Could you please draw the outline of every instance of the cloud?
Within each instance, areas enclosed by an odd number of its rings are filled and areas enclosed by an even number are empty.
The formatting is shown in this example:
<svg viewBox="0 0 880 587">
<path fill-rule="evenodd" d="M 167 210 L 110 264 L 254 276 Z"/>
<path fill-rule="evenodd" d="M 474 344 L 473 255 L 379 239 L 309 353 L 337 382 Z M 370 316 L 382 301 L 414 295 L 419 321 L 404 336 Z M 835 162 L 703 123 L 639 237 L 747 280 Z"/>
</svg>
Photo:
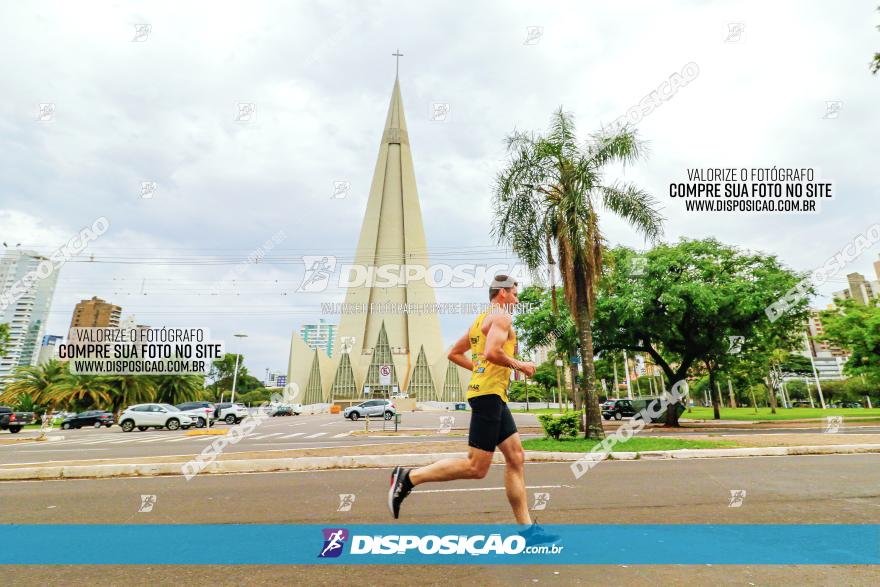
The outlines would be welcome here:
<svg viewBox="0 0 880 587">
<path fill-rule="evenodd" d="M 394 75 L 393 50 L 401 48 L 400 75 L 428 243 L 435 250 L 491 244 L 491 184 L 504 159 L 503 138 L 514 129 L 542 130 L 559 104 L 575 113 L 583 137 L 615 119 L 689 61 L 698 62 L 701 75 L 638 125 L 652 146 L 648 160 L 610 175 L 635 182 L 655 194 L 665 207 L 668 238 L 713 236 L 744 247 L 775 252 L 790 265 L 805 270 L 841 247 L 873 215 L 877 79 L 866 70 L 876 42 L 871 2 L 808 6 L 787 1 L 769 4 L 638 3 L 621 6 L 579 3 L 454 2 L 431 8 L 415 3 L 385 1 L 366 5 L 337 2 L 224 5 L 213 3 L 151 3 L 133 10 L 120 3 L 96 3 L 87 11 L 71 3 L 7 4 L 0 8 L 0 20 L 15 24 L 0 37 L 1 77 L 7 81 L 0 103 L 0 231 L 5 239 L 47 250 L 101 214 L 111 219 L 112 229 L 88 251 L 117 257 L 118 263 L 70 263 L 61 273 L 49 330 L 65 331 L 76 299 L 99 294 L 150 324 L 209 326 L 218 339 L 243 330 L 253 350 L 247 362 L 254 373 L 286 368 L 288 333 L 320 317 L 319 301 L 341 301 L 342 292 L 330 292 L 325 299 L 294 293 L 303 269 L 294 262 L 303 254 L 352 254 L 359 233 Z M 697 216 L 667 197 L 668 184 L 684 177 L 689 166 L 814 166 L 836 183 L 836 195 L 816 216 Z M 203 290 L 281 228 L 289 237 L 272 255 L 278 264 L 251 265 L 228 295 L 211 298 Z M 611 244 L 643 245 L 625 224 L 605 214 L 602 227 Z M 234 120 L 239 103 L 254 103 L 257 118 L 247 125 Z M 468 318 L 443 318 L 444 334 L 449 339 L 465 328 Z M 433 122 L 428 114 L 436 101 L 450 104 L 449 122 Z M 725 43 L 729 22 L 745 23 L 743 43 Z M 217 257 L 213 265 L 160 265 L 205 255 Z M 39 103 L 55 104 L 55 122 L 37 122 Z M 331 199 L 334 181 L 351 181 L 351 193 L 345 199 Z M 839 118 L 823 119 L 827 100 L 843 102 Z M 152 26 L 146 42 L 133 42 L 136 23 Z M 139 198 L 143 181 L 157 182 L 153 199 Z M 538 43 L 526 44 L 528 27 L 543 27 Z M 854 269 L 869 273 L 869 254 Z M 457 298 L 461 292 L 439 292 L 439 299 Z"/>
</svg>

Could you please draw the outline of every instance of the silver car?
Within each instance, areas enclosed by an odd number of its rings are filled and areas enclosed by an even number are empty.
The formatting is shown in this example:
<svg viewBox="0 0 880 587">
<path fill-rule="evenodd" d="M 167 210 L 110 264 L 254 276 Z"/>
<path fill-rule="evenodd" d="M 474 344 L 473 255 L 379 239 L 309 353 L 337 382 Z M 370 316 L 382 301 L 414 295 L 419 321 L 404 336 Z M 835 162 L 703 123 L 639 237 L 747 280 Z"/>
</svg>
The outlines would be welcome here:
<svg viewBox="0 0 880 587">
<path fill-rule="evenodd" d="M 346 408 L 343 412 L 344 417 L 355 421 L 362 417 L 383 417 L 387 420 L 391 420 L 396 412 L 394 404 L 389 400 L 369 400 L 357 405 Z"/>
</svg>

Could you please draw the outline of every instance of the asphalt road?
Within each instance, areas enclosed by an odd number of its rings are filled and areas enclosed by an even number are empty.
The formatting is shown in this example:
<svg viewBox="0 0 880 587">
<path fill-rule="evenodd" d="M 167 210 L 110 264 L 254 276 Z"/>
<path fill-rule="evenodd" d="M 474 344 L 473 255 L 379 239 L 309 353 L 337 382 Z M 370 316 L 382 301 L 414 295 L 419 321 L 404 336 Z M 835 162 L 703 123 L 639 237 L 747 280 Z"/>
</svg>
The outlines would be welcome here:
<svg viewBox="0 0 880 587">
<path fill-rule="evenodd" d="M 75 430 L 53 430 L 49 436 L 63 436 L 63 440 L 48 442 L 0 445 L 0 463 L 22 463 L 90 459 L 123 458 L 143 456 L 187 455 L 198 453 L 216 437 L 206 436 L 187 436 L 183 430 L 172 431 L 151 429 L 143 432 L 136 430 L 125 434 L 118 426 L 98 429 L 86 428 Z M 365 431 L 365 420 L 353 422 L 338 415 L 320 414 L 270 418 L 265 419 L 253 432 L 236 443 L 226 446 L 225 454 L 265 450 L 286 450 L 302 448 L 339 447 L 364 444 L 412 442 L 414 437 L 403 434 L 395 437 L 352 435 L 352 431 Z M 454 429 L 466 430 L 470 420 L 470 412 L 436 412 L 403 413 L 401 426 L 435 434 L 416 437 L 421 442 L 449 440 L 449 434 L 440 434 L 441 418 L 452 416 Z M 531 414 L 514 414 L 519 427 L 539 425 L 536 417 Z M 393 430 L 393 423 L 374 417 L 370 422 L 370 431 Z M 36 429 L 17 433 L 16 438 L 38 435 Z M 217 429 L 227 429 L 232 427 L 224 423 L 218 423 Z"/>
<path fill-rule="evenodd" d="M 89 459 L 124 458 L 143 456 L 195 455 L 214 439 L 208 436 L 188 436 L 182 431 L 155 430 L 124 432 L 117 426 L 107 429 L 53 430 L 50 436 L 63 436 L 64 440 L 36 443 L 0 444 L 0 463 L 29 463 Z M 354 446 L 366 444 L 412 442 L 414 437 L 406 435 L 406 430 L 396 437 L 351 435 L 366 428 L 364 421 L 352 422 L 339 415 L 320 414 L 265 419 L 253 433 L 226 448 L 224 453 L 233 454 L 239 452 Z M 824 432 L 824 422 L 751 428 L 722 426 L 709 430 L 705 427 L 668 430 L 658 427 L 645 430 L 639 436 L 704 435 L 708 432 L 722 436 L 762 434 L 811 434 Z M 470 422 L 470 412 L 436 412 L 403 413 L 401 427 L 436 433 L 416 437 L 420 441 L 428 442 L 449 440 L 450 436 L 439 433 L 442 417 L 454 417 L 453 428 L 458 432 L 465 432 Z M 838 435 L 880 434 L 880 425 L 869 423 L 854 423 L 841 425 Z M 519 427 L 540 427 L 536 415 L 516 413 L 514 417 Z M 393 429 L 393 423 L 371 418 L 370 431 Z M 35 429 L 19 432 L 16 439 L 37 435 Z M 621 423 L 613 421 L 605 423 L 606 429 L 612 431 Z M 225 430 L 231 427 L 221 422 L 217 427 Z M 6 431 L 2 437 L 12 437 Z"/>
<path fill-rule="evenodd" d="M 541 523 L 880 523 L 880 455 L 833 455 L 759 458 L 604 462 L 577 481 L 564 464 L 528 464 L 527 473 L 530 501 L 536 491 L 550 494 L 546 510 L 536 513 Z M 392 523 L 384 502 L 389 470 L 371 470 L 200 476 L 188 482 L 182 477 L 0 483 L 0 523 L 325 523 L 329 524 Z M 480 585 L 587 584 L 658 585 L 875 585 L 880 583 L 880 570 L 871 567 L 657 566 L 550 566 L 418 567 L 292 567 L 288 566 L 206 567 L 16 567 L 17 585 L 53 582 L 149 585 L 245 584 L 364 585 L 456 585 L 475 582 Z M 405 504 L 401 523 L 436 523 L 513 522 L 503 492 L 503 468 L 495 465 L 486 479 L 421 486 Z M 356 495 L 351 511 L 339 513 L 340 493 Z M 156 495 L 153 512 L 138 512 L 143 494 Z M 731 490 L 746 491 L 740 507 L 729 507 Z"/>
</svg>

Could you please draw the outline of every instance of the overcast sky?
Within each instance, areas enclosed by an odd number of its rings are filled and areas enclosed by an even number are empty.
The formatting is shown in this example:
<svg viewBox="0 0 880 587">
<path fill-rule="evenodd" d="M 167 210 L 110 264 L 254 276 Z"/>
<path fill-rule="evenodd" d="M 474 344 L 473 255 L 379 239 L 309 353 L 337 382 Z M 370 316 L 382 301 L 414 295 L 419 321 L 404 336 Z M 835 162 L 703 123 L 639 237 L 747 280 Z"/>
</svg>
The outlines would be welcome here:
<svg viewBox="0 0 880 587">
<path fill-rule="evenodd" d="M 357 239 L 394 77 L 394 49 L 401 50 L 400 77 L 428 244 L 441 261 L 457 248 L 472 251 L 455 258 L 472 264 L 509 258 L 491 246 L 491 185 L 504 159 L 503 139 L 512 129 L 542 130 L 558 105 L 575 114 L 583 138 L 619 117 L 689 63 L 697 64 L 700 74 L 636 125 L 650 145 L 649 158 L 610 177 L 637 183 L 657 197 L 667 218 L 665 239 L 713 237 L 738 246 L 775 253 L 793 269 L 813 269 L 879 218 L 877 202 L 878 76 L 870 75 L 867 63 L 880 44 L 876 3 L 720 2 L 198 2 L 166 2 L 4 3 L 0 9 L 0 80 L 0 240 L 48 253 L 102 215 L 110 219 L 111 228 L 76 261 L 62 267 L 47 332 L 65 334 L 75 302 L 97 294 L 151 326 L 206 326 L 222 341 L 241 331 L 250 337 L 230 350 L 245 352 L 250 371 L 261 378 L 267 368 L 286 372 L 290 332 L 321 317 L 320 302 L 342 301 L 343 290 L 298 295 L 303 255 L 351 255 Z M 690 167 L 775 167 L 811 167 L 834 184 L 834 197 L 815 215 L 697 214 L 668 197 L 668 183 L 684 179 Z M 607 214 L 600 220 L 609 244 L 645 245 L 626 225 Z M 844 287 L 845 272 L 859 271 L 872 277 L 877 245 L 822 288 L 824 296 Z M 235 265 L 280 231 L 286 236 L 260 265 Z M 440 290 L 437 299 L 483 301 L 484 290 Z M 464 329 L 469 317 L 443 317 L 447 344 Z M 255 104 L 255 119 L 236 121 L 238 103 Z M 430 118 L 436 103 L 449 105 L 445 122 Z M 338 181 L 351 183 L 345 198 L 331 198 Z M 144 181 L 158 186 L 152 198 L 140 197 Z M 205 293 L 220 281 L 221 296 Z"/>
</svg>

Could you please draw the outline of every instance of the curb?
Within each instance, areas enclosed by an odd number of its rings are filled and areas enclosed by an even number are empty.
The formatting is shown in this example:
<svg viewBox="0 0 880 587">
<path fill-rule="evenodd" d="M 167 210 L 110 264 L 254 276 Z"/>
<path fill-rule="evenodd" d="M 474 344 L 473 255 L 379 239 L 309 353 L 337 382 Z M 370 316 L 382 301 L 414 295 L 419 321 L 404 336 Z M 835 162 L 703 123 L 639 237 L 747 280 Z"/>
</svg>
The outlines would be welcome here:
<svg viewBox="0 0 880 587">
<path fill-rule="evenodd" d="M 615 460 L 619 461 L 749 457 L 880 453 L 880 444 L 807 446 L 715 449 L 686 449 L 665 451 L 615 452 L 607 455 L 592 453 L 525 451 L 525 462 L 561 462 Z M 423 466 L 444 458 L 466 458 L 466 452 L 442 453 L 281 458 L 250 460 L 224 460 L 207 463 L 199 472 L 211 474 L 296 471 L 366 468 L 387 468 L 395 466 Z M 160 463 L 134 464 L 75 465 L 71 466 L 58 465 L 0 469 L 0 481 L 60 479 L 89 479 L 182 475 L 185 463 Z M 504 463 L 503 455 L 496 452 L 492 463 L 500 464 Z"/>
</svg>

